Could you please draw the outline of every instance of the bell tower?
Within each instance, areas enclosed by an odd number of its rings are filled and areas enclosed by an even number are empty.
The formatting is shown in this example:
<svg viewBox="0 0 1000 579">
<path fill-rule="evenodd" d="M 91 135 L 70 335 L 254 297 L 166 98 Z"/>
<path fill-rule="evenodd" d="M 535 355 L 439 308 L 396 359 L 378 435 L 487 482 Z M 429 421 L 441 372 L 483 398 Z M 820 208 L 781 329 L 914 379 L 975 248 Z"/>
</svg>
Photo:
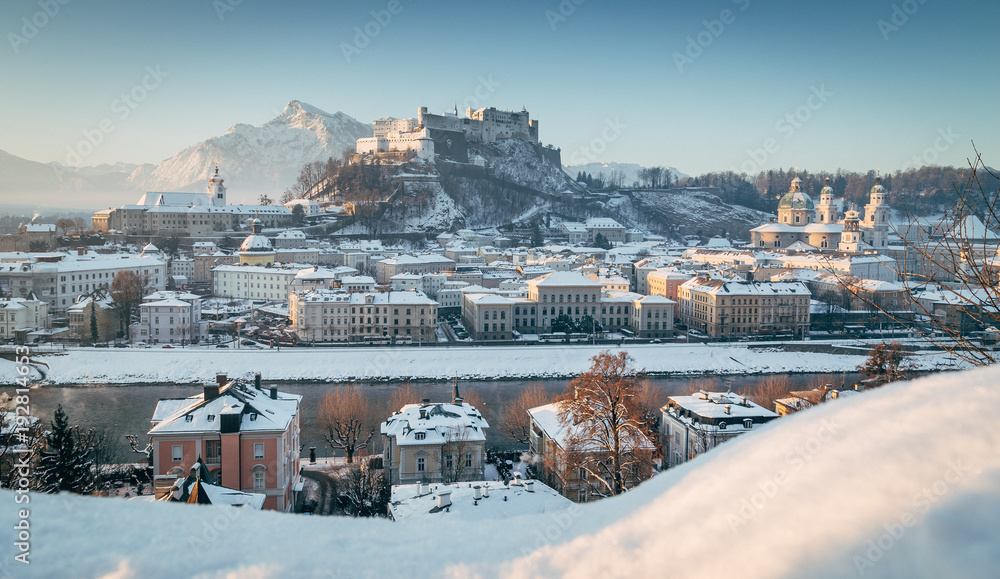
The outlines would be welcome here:
<svg viewBox="0 0 1000 579">
<path fill-rule="evenodd" d="M 226 188 L 223 183 L 223 179 L 219 174 L 218 165 L 216 164 L 214 174 L 210 177 L 207 189 L 213 206 L 226 206 Z"/>
<path fill-rule="evenodd" d="M 845 252 L 859 252 L 863 250 L 864 242 L 861 237 L 859 212 L 855 210 L 852 203 L 851 208 L 845 212 L 845 217 L 843 222 L 844 228 L 841 237 L 838 249 Z"/>
<path fill-rule="evenodd" d="M 820 202 L 816 209 L 816 222 L 826 224 L 832 224 L 837 222 L 838 209 L 833 202 L 833 190 L 830 182 L 830 178 L 826 177 L 823 187 L 820 194 Z"/>
<path fill-rule="evenodd" d="M 885 200 L 886 191 L 881 182 L 881 175 L 877 173 L 875 185 L 870 189 L 870 199 L 865 208 L 865 218 L 863 226 L 867 230 L 870 245 L 877 250 L 884 249 L 887 245 L 890 209 Z"/>
</svg>

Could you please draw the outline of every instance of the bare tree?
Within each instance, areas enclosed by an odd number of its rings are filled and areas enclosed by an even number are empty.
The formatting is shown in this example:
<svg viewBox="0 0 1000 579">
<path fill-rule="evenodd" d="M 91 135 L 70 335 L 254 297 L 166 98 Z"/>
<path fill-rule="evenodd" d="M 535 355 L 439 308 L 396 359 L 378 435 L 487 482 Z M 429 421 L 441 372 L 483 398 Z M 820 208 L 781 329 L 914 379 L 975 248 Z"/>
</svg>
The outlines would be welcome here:
<svg viewBox="0 0 1000 579">
<path fill-rule="evenodd" d="M 110 293 L 112 299 L 117 305 L 119 316 L 120 330 L 119 335 L 128 335 L 128 329 L 137 308 L 141 303 L 143 297 L 149 289 L 149 275 L 140 275 L 128 270 L 120 270 L 112 280 Z"/>
<path fill-rule="evenodd" d="M 441 452 L 441 470 L 443 482 L 448 483 L 471 480 L 476 473 L 474 450 L 477 446 L 470 440 L 471 430 L 464 425 L 454 428 L 450 428 Z"/>
<path fill-rule="evenodd" d="M 570 446 L 577 449 L 575 466 L 586 472 L 596 483 L 596 492 L 603 495 L 617 495 L 625 491 L 630 483 L 645 476 L 646 469 L 653 446 L 645 435 L 645 427 L 638 401 L 638 372 L 633 368 L 631 357 L 625 352 L 613 353 L 606 351 L 592 358 L 591 368 L 572 381 L 560 401 L 560 419 L 571 431 Z"/>
<path fill-rule="evenodd" d="M 388 398 L 385 410 L 385 416 L 387 417 L 400 410 L 404 405 L 419 403 L 422 398 L 421 392 L 414 388 L 409 381 L 404 385 L 398 387 L 392 391 Z"/>
<path fill-rule="evenodd" d="M 332 446 L 340 449 L 345 452 L 348 463 L 352 463 L 357 450 L 366 446 L 375 433 L 378 421 L 372 405 L 368 397 L 355 385 L 348 388 L 339 388 L 325 395 L 320 404 L 318 415 L 318 421 L 323 433 L 323 437 Z"/>
<path fill-rule="evenodd" d="M 388 506 L 391 495 L 391 489 L 384 469 L 372 467 L 370 459 L 361 461 L 359 466 L 345 469 L 340 475 L 341 486 L 344 495 L 350 503 L 349 511 L 354 517 L 383 517 L 388 515 Z"/>
<path fill-rule="evenodd" d="M 528 410 L 548 403 L 552 397 L 537 383 L 533 383 L 521 392 L 519 396 L 503 404 L 498 413 L 497 420 L 499 431 L 512 440 L 522 444 L 528 444 L 530 437 L 530 423 Z"/>
<path fill-rule="evenodd" d="M 747 390 L 746 394 L 753 402 L 766 409 L 773 410 L 775 400 L 787 397 L 791 391 L 793 385 L 789 376 L 781 374 L 773 374 L 765 377 L 755 385 Z"/>
</svg>

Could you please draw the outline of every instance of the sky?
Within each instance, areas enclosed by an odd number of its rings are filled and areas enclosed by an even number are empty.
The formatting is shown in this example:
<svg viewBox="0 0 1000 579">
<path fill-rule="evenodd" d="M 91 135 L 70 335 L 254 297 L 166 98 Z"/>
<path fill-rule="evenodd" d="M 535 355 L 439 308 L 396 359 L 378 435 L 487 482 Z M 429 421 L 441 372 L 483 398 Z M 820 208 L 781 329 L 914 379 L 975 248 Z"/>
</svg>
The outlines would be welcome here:
<svg viewBox="0 0 1000 579">
<path fill-rule="evenodd" d="M 895 170 L 927 164 L 965 165 L 974 141 L 988 165 L 1000 160 L 999 37 L 994 30 L 1000 3 L 983 0 L 846 0 L 839 2 L 720 0 L 708 2 L 579 0 L 424 2 L 406 0 L 263 2 L 259 0 L 215 0 L 156 2 L 37 0 L 0 3 L 0 79 L 0 150 L 35 161 L 85 165 L 113 162 L 158 163 L 190 145 L 226 132 L 234 123 L 263 124 L 294 98 L 332 113 L 340 110 L 366 123 L 383 115 L 414 117 L 420 105 L 434 112 L 485 106 L 519 110 L 523 105 L 540 124 L 540 140 L 561 148 L 564 165 L 611 161 L 670 166 L 689 174 L 796 167 L 812 170 Z M 87 138 L 98 143 L 86 158 L 73 158 L 69 150 Z"/>
</svg>

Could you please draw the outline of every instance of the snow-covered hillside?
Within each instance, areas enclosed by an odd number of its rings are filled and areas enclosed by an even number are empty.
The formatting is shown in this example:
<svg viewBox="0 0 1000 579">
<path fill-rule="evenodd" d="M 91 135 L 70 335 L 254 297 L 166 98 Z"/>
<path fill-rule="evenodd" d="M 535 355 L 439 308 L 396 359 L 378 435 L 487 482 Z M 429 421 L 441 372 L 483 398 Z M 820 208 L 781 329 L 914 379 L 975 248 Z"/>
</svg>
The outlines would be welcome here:
<svg viewBox="0 0 1000 579">
<path fill-rule="evenodd" d="M 603 577 L 880 578 L 995 577 L 1000 562 L 1000 430 L 991 427 L 1000 411 L 1000 367 L 959 374 L 941 374 L 908 383 L 897 383 L 773 421 L 684 464 L 664 472 L 622 496 L 542 514 L 490 520 L 460 520 L 444 512 L 410 521 L 313 517 L 181 503 L 140 503 L 117 499 L 30 494 L 30 568 L 4 556 L 0 575 L 47 577 L 483 577 Z M 0 539 L 12 550 L 17 540 L 13 523 L 0 528 Z M 14 521 L 15 493 L 2 489 L 0 500 L 12 510 L 5 520 Z"/>
<path fill-rule="evenodd" d="M 340 158 L 344 150 L 354 150 L 357 138 L 370 137 L 373 131 L 371 125 L 362 123 L 341 112 L 330 114 L 304 103 L 292 99 L 279 116 L 260 126 L 234 124 L 225 135 L 214 137 L 185 149 L 158 165 L 147 178 L 132 183 L 134 189 L 156 191 L 201 190 L 217 162 L 235 201 L 249 202 L 260 193 L 276 195 L 295 182 L 303 165 L 316 161 L 325 161 L 328 157 Z"/>
<path fill-rule="evenodd" d="M 606 179 L 614 172 L 624 175 L 624 182 L 626 186 L 631 186 L 633 182 L 638 180 L 639 171 L 647 167 L 639 164 L 629 163 L 607 162 L 609 163 L 594 162 L 583 164 L 566 166 L 565 170 L 574 180 L 579 172 L 587 173 L 594 177 L 598 177 L 602 173 Z M 689 175 L 679 172 L 675 167 L 668 167 L 674 181 L 683 178 L 689 177 Z"/>
<path fill-rule="evenodd" d="M 614 212 L 628 223 L 661 234 L 678 238 L 685 235 L 699 235 L 710 236 L 725 233 L 736 238 L 749 239 L 748 232 L 750 228 L 772 221 L 773 215 L 743 206 L 726 204 L 714 193 L 707 190 L 683 188 L 660 191 L 635 191 L 608 200 L 608 209 Z"/>
</svg>

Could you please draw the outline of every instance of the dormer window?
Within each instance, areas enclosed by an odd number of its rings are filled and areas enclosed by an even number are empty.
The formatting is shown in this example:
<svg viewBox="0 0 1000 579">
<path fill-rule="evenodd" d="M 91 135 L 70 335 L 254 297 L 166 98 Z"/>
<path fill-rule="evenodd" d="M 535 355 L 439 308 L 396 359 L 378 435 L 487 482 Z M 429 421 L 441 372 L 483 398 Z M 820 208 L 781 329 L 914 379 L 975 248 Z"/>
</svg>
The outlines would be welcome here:
<svg viewBox="0 0 1000 579">
<path fill-rule="evenodd" d="M 209 414 L 207 417 L 207 421 L 210 422 L 214 422 L 215 416 L 216 415 Z"/>
<path fill-rule="evenodd" d="M 185 416 L 185 422 L 192 422 L 193 420 L 193 416 L 189 414 Z"/>
<path fill-rule="evenodd" d="M 426 432 L 418 432 L 416 433 L 415 434 L 415 439 L 418 440 L 425 440 L 426 436 Z"/>
</svg>

